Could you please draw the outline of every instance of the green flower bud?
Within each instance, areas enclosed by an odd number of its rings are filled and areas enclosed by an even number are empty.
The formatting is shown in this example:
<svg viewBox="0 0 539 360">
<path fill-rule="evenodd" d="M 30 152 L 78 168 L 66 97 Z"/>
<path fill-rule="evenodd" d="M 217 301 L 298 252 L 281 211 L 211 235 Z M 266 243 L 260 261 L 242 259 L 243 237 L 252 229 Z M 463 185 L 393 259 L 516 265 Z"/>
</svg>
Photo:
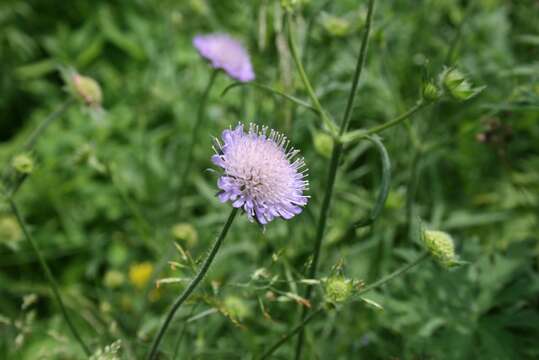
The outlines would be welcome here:
<svg viewBox="0 0 539 360">
<path fill-rule="evenodd" d="M 230 318 L 240 320 L 240 321 L 247 317 L 250 313 L 250 309 L 247 303 L 242 299 L 236 296 L 227 296 L 224 301 L 224 306 L 226 313 Z"/>
<path fill-rule="evenodd" d="M 323 132 L 318 132 L 313 135 L 313 140 L 315 149 L 318 153 L 324 157 L 329 159 L 331 156 L 332 151 L 333 147 L 333 140 L 331 136 Z"/>
<path fill-rule="evenodd" d="M 325 297 L 326 301 L 336 304 L 337 303 L 341 303 L 347 300 L 351 295 L 353 291 L 353 285 L 352 281 L 341 276 L 335 276 L 327 279 L 324 283 L 324 287 Z"/>
<path fill-rule="evenodd" d="M 22 240 L 22 231 L 19 224 L 14 216 L 10 215 L 0 217 L 0 243 L 4 243 L 5 245 L 15 249 L 17 247 L 17 243 Z"/>
<path fill-rule="evenodd" d="M 458 264 L 458 260 L 455 253 L 454 244 L 453 240 L 450 235 L 446 233 L 441 231 L 429 230 L 424 230 L 422 238 L 425 246 L 430 253 L 435 259 L 439 264 L 446 268 L 452 267 Z"/>
<path fill-rule="evenodd" d="M 15 169 L 18 172 L 24 174 L 29 174 L 33 171 L 34 165 L 34 163 L 30 155 L 26 154 L 19 154 L 14 157 L 12 161 L 12 165 Z"/>
<path fill-rule="evenodd" d="M 98 83 L 93 79 L 89 77 L 83 76 L 75 72 L 70 78 L 71 84 L 76 95 L 88 106 L 96 108 L 100 108 L 102 101 L 102 94 L 101 89 Z"/>
<path fill-rule="evenodd" d="M 125 279 L 125 278 L 124 274 L 116 270 L 110 270 L 105 273 L 103 280 L 105 287 L 113 289 L 119 287 L 124 283 Z"/>
<path fill-rule="evenodd" d="M 432 82 L 428 82 L 424 84 L 422 94 L 424 99 L 429 102 L 433 102 L 438 100 L 441 97 L 442 93 L 438 87 L 433 83 Z"/>
<path fill-rule="evenodd" d="M 350 33 L 351 27 L 350 22 L 344 18 L 339 17 L 327 14 L 326 13 L 322 20 L 322 24 L 324 28 L 331 36 L 340 37 L 346 36 Z"/>
<path fill-rule="evenodd" d="M 447 94 L 455 100 L 460 101 L 468 100 L 482 91 L 486 87 L 475 87 L 475 89 L 461 71 L 455 68 L 446 68 L 440 76 L 440 81 L 442 86 Z"/>
<path fill-rule="evenodd" d="M 198 235 L 197 231 L 191 224 L 187 223 L 178 223 L 172 227 L 171 232 L 172 235 L 175 239 L 185 241 L 188 246 L 192 247 L 196 245 L 198 241 Z"/>
</svg>

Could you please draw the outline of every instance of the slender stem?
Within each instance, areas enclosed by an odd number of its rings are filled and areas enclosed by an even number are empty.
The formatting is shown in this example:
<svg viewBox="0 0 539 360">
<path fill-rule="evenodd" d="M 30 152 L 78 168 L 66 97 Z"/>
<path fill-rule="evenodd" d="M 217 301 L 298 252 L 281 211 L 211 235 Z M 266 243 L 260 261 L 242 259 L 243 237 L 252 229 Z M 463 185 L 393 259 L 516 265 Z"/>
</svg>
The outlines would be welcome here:
<svg viewBox="0 0 539 360">
<path fill-rule="evenodd" d="M 346 143 L 356 141 L 364 138 L 374 134 L 377 134 L 387 129 L 397 125 L 403 121 L 407 119 L 422 109 L 429 104 L 423 100 L 419 100 L 414 106 L 404 113 L 393 119 L 387 122 L 370 128 L 365 130 L 358 130 L 352 131 L 342 137 L 342 141 Z"/>
<path fill-rule="evenodd" d="M 91 355 L 91 351 L 84 342 L 69 317 L 60 293 L 58 286 L 52 273 L 33 238 L 30 234 L 14 201 L 11 197 L 6 197 L 9 203 L 12 211 L 16 218 L 26 238 L 30 244 L 37 257 L 52 290 L 55 298 L 60 308 L 62 314 L 72 334 L 80 345 L 85 353 L 88 357 Z"/>
<path fill-rule="evenodd" d="M 312 312 L 302 320 L 299 324 L 286 334 L 266 351 L 263 355 L 257 359 L 261 360 L 267 359 L 270 356 L 280 347 L 298 333 L 311 321 L 325 309 L 322 305 L 318 309 Z M 360 290 L 355 296 L 359 296 L 383 285 L 397 277 L 405 273 L 425 260 L 429 257 L 429 253 L 423 253 L 415 260 L 403 266 L 392 273 L 369 285 Z"/>
<path fill-rule="evenodd" d="M 291 14 L 287 12 L 285 16 L 285 19 L 287 27 L 287 32 L 288 40 L 292 56 L 297 69 L 299 73 L 301 79 L 313 104 L 321 119 L 328 129 L 332 134 L 336 133 L 336 127 L 333 121 L 329 117 L 321 105 L 318 99 L 305 71 L 299 54 L 298 47 L 294 38 L 293 23 L 291 19 Z"/>
<path fill-rule="evenodd" d="M 180 329 L 179 335 L 176 341 L 176 343 L 174 347 L 174 351 L 172 356 L 172 360 L 176 360 L 180 347 L 183 338 L 186 332 L 187 328 L 187 320 L 183 325 L 181 331 Z M 195 304 L 192 308 L 190 312 L 186 318 L 186 320 L 191 318 L 194 313 L 194 312 L 199 304 Z"/>
<path fill-rule="evenodd" d="M 324 309 L 323 307 L 319 307 L 318 309 L 314 311 L 309 314 L 302 320 L 300 324 L 299 324 L 286 334 L 270 348 L 265 352 L 257 359 L 264 360 L 270 357 L 275 351 L 289 340 L 299 332 L 312 320 L 318 315 L 322 313 Z"/>
<path fill-rule="evenodd" d="M 18 152 L 28 152 L 33 148 L 38 139 L 51 124 L 60 117 L 75 103 L 75 99 L 72 97 L 68 97 L 60 106 L 60 107 L 47 116 L 31 134 L 26 140 Z M 13 196 L 20 187 L 26 178 L 26 175 L 18 175 L 14 182 L 9 188 L 7 192 L 9 196 Z M 2 177 L 5 184 L 10 175 L 10 166 L 5 166 Z"/>
<path fill-rule="evenodd" d="M 207 257 L 204 261 L 199 271 L 177 299 L 168 312 L 162 324 L 158 333 L 154 339 L 151 349 L 147 358 L 149 360 L 156 359 L 158 347 L 169 325 L 175 314 L 180 307 L 188 298 L 198 285 L 202 281 L 215 257 L 227 234 L 229 229 L 232 224 L 234 219 L 238 212 L 238 208 L 233 208 L 216 241 L 212 247 Z"/>
<path fill-rule="evenodd" d="M 252 82 L 247 83 L 241 82 L 236 82 L 226 87 L 221 94 L 222 97 L 227 94 L 229 90 L 235 87 L 242 86 L 253 86 L 257 88 L 261 89 L 274 95 L 280 96 L 298 105 L 306 108 L 318 115 L 319 111 L 308 103 L 300 99 L 296 98 L 281 91 L 276 89 L 274 89 L 265 85 Z"/>
<path fill-rule="evenodd" d="M 335 180 L 343 148 L 342 142 L 334 140 L 333 147 L 332 156 L 329 169 L 325 195 L 319 217 L 313 254 L 313 259 L 308 276 L 312 279 L 316 277 L 322 242 L 329 213 Z M 344 116 L 339 128 L 339 136 L 341 136 L 346 132 L 350 119 L 357 88 L 365 61 L 367 50 L 370 31 L 375 0 L 369 0 L 367 18 L 360 51 Z M 298 339 L 296 346 L 295 360 L 300 360 L 304 341 L 304 327 L 300 327 Z M 287 15 L 287 19 L 289 27 L 289 36 L 293 54 L 294 56 L 293 36 L 292 38 L 289 15 Z M 312 287 L 307 287 L 304 297 L 309 301 L 312 293 Z M 306 318 L 308 312 L 308 308 L 302 308 L 302 319 Z M 297 68 L 302 76 L 306 76 L 300 63 Z M 306 79 L 307 84 L 309 79 Z"/>
<path fill-rule="evenodd" d="M 310 265 L 308 278 L 314 279 L 316 276 L 323 238 L 326 226 L 332 199 L 335 179 L 343 148 L 341 143 L 334 143 L 326 187 L 326 191 L 324 195 L 323 201 L 318 220 L 312 263 Z M 303 328 L 301 328 L 297 343 L 296 352 L 296 359 L 300 359 L 302 350 L 304 333 Z M 304 298 L 308 300 L 310 299 L 313 288 L 308 286 L 305 291 Z M 302 309 L 301 319 L 305 319 L 309 310 L 305 306 Z"/>
<path fill-rule="evenodd" d="M 371 128 L 366 130 L 367 131 L 361 135 L 363 136 L 361 137 L 379 133 L 389 128 L 394 126 L 407 119 L 427 105 L 426 101 L 420 100 L 410 109 L 406 112 L 400 116 L 390 121 L 380 125 Z"/>
<path fill-rule="evenodd" d="M 185 188 L 191 167 L 193 159 L 194 150 L 195 144 L 197 140 L 199 131 L 202 124 L 204 120 L 206 107 L 210 92 L 219 71 L 217 68 L 211 74 L 208 82 L 202 96 L 198 109 L 196 121 L 192 130 L 191 138 L 191 142 L 188 149 L 182 174 L 180 178 L 180 187 L 179 194 L 177 199 L 177 203 L 180 203 L 180 200 L 185 190 Z"/>
<path fill-rule="evenodd" d="M 23 145 L 23 151 L 30 151 L 37 141 L 37 140 L 41 135 L 52 123 L 66 112 L 69 108 L 69 107 L 75 103 L 75 99 L 73 97 L 69 97 L 69 98 L 65 100 L 59 108 L 48 116 L 34 131 Z"/>
<path fill-rule="evenodd" d="M 454 62 L 454 57 L 457 46 L 461 39 L 464 26 L 468 19 L 472 9 L 475 2 L 473 1 L 469 1 L 464 10 L 463 16 L 461 21 L 458 26 L 454 37 L 451 42 L 445 57 L 444 63 L 449 66 Z"/>
<path fill-rule="evenodd" d="M 372 17 L 374 12 L 374 6 L 375 0 L 369 0 L 365 28 L 363 35 L 360 51 L 357 62 L 356 68 L 353 79 L 343 119 L 341 125 L 339 135 L 341 136 L 347 131 L 349 124 L 351 116 L 353 106 L 359 81 L 365 61 L 368 47 L 368 43 L 372 21 Z"/>
<path fill-rule="evenodd" d="M 381 286 L 411 269 L 425 260 L 429 257 L 429 252 L 423 253 L 417 258 L 413 261 L 405 265 L 393 272 L 387 275 L 373 283 L 365 287 L 358 292 L 357 296 L 361 295 Z"/>
</svg>

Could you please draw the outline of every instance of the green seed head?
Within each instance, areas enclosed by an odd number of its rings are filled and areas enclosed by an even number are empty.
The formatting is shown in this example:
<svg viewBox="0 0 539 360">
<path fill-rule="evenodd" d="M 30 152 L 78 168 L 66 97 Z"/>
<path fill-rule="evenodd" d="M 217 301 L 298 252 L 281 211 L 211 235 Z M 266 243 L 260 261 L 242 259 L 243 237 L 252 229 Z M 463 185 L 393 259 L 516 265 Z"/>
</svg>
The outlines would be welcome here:
<svg viewBox="0 0 539 360">
<path fill-rule="evenodd" d="M 472 87 L 472 85 L 465 76 L 462 72 L 455 68 L 447 68 L 440 74 L 440 79 L 441 85 L 446 93 L 455 100 L 460 101 L 464 101 L 469 99 L 476 95 L 484 89 L 484 87 Z"/>
<path fill-rule="evenodd" d="M 425 230 L 423 234 L 423 241 L 427 249 L 440 265 L 444 266 L 445 268 L 449 268 L 455 266 L 458 262 L 457 257 L 455 253 L 454 244 L 453 240 L 450 235 L 446 233 L 441 231 L 429 230 Z"/>
<path fill-rule="evenodd" d="M 352 281 L 343 277 L 339 276 L 335 276 L 327 279 L 324 284 L 324 288 L 326 300 L 331 303 L 341 303 L 347 300 L 351 295 L 353 290 L 353 286 Z"/>
</svg>

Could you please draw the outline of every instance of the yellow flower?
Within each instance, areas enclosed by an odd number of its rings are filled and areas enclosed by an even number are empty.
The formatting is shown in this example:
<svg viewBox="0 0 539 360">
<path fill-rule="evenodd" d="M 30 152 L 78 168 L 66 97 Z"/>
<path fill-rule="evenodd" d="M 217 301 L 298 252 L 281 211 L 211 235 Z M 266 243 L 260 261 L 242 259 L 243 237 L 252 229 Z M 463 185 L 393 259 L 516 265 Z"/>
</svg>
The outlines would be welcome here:
<svg viewBox="0 0 539 360">
<path fill-rule="evenodd" d="M 149 262 L 141 262 L 143 263 L 138 263 L 131 266 L 129 270 L 129 280 L 135 287 L 139 289 L 143 289 L 149 281 L 153 271 L 153 265 Z"/>
</svg>

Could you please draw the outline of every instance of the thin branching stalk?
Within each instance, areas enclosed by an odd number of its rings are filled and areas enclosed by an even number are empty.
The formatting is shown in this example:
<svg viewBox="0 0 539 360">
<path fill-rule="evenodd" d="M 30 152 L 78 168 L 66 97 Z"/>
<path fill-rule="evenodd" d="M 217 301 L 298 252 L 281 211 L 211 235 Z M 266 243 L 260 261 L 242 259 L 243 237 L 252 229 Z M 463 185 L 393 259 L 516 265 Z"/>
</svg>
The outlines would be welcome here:
<svg viewBox="0 0 539 360">
<path fill-rule="evenodd" d="M 184 193 L 188 177 L 191 169 L 193 158 L 195 145 L 197 141 L 199 131 L 203 122 L 205 117 L 207 101 L 212 88 L 215 82 L 217 75 L 220 71 L 219 69 L 215 69 L 211 74 L 208 82 L 202 96 L 198 109 L 196 121 L 192 130 L 190 142 L 185 160 L 185 164 L 180 178 L 179 187 L 179 194 L 176 203 L 181 207 L 181 198 Z"/>
<path fill-rule="evenodd" d="M 281 337 L 282 338 L 273 345 L 257 359 L 260 360 L 264 360 L 270 357 L 275 351 L 297 334 L 301 332 L 309 322 L 313 320 L 318 315 L 322 313 L 325 309 L 324 305 L 322 305 L 310 313 L 295 327 L 290 331 Z M 380 287 L 388 282 L 405 273 L 421 263 L 429 257 L 429 253 L 425 252 L 418 257 L 413 261 L 403 266 L 373 283 L 363 288 L 356 293 L 354 297 L 358 297 L 368 292 Z"/>
<path fill-rule="evenodd" d="M 313 253 L 313 259 L 310 265 L 309 278 L 314 279 L 316 276 L 322 243 L 329 213 L 335 180 L 344 145 L 339 141 L 334 141 L 325 192 L 322 206 L 319 217 Z M 374 8 L 375 0 L 369 0 L 368 7 L 367 18 L 359 56 L 356 66 L 345 112 L 339 130 L 340 137 L 346 132 L 349 123 L 358 85 L 364 64 L 368 47 L 368 43 Z M 299 331 L 298 341 L 296 347 L 295 359 L 299 360 L 301 357 L 304 339 L 304 328 L 302 327 Z M 291 33 L 291 22 L 287 14 L 287 19 L 289 27 L 289 36 L 292 48 L 294 48 L 293 37 Z M 312 287 L 307 287 L 304 297 L 309 301 L 312 291 Z M 301 64 L 297 59 L 296 64 L 301 75 L 306 77 Z M 302 320 L 306 317 L 308 312 L 308 308 L 302 308 Z"/>
<path fill-rule="evenodd" d="M 294 29 L 293 22 L 291 19 L 291 15 L 288 11 L 285 16 L 285 19 L 287 27 L 287 33 L 289 45 L 293 59 L 301 79 L 307 91 L 309 97 L 324 124 L 331 133 L 335 134 L 336 130 L 336 126 L 320 103 L 316 94 L 303 67 L 296 42 L 294 36 Z"/>
<path fill-rule="evenodd" d="M 258 88 L 274 95 L 279 96 L 311 111 L 318 115 L 319 111 L 314 107 L 306 102 L 300 99 L 294 97 L 279 90 L 269 87 L 265 85 L 252 82 L 247 83 L 243 82 L 235 82 L 225 88 L 221 94 L 221 96 L 225 96 L 230 89 L 240 86 L 252 86 Z"/>
<path fill-rule="evenodd" d="M 238 208 L 233 208 L 217 239 L 211 249 L 206 259 L 205 259 L 198 272 L 174 303 L 168 312 L 154 340 L 147 359 L 150 360 L 156 359 L 158 349 L 163 337 L 175 314 L 181 306 L 188 298 L 198 285 L 203 279 L 216 256 L 227 234 L 229 229 L 233 222 L 238 212 Z"/>
<path fill-rule="evenodd" d="M 473 6 L 477 2 L 469 1 L 464 10 L 464 13 L 462 19 L 458 25 L 456 32 L 452 41 L 451 42 L 445 57 L 444 63 L 449 66 L 454 63 L 455 53 L 458 45 L 461 39 L 464 27 L 470 16 L 472 12 Z"/>
<path fill-rule="evenodd" d="M 88 357 L 92 354 L 89 348 L 82 339 L 71 320 L 64 305 L 61 294 L 55 279 L 51 271 L 32 236 L 30 234 L 27 228 L 20 212 L 14 200 L 8 196 L 7 199 L 10 205 L 11 209 L 17 220 L 22 230 L 24 235 L 30 244 L 37 257 L 41 267 L 47 279 L 60 308 L 62 315 L 70 330 L 73 336 L 80 345 L 83 350 Z"/>
<path fill-rule="evenodd" d="M 356 130 L 342 136 L 342 141 L 346 143 L 357 141 L 368 136 L 379 133 L 394 126 L 395 126 L 409 118 L 429 104 L 423 100 L 419 100 L 414 106 L 404 113 L 393 119 L 384 123 L 370 128 L 365 130 Z"/>
<path fill-rule="evenodd" d="M 75 103 L 75 99 L 73 97 L 69 97 L 61 104 L 59 108 L 52 113 L 46 118 L 43 121 L 34 131 L 29 137 L 26 141 L 23 146 L 23 150 L 27 151 L 31 150 L 37 141 L 37 140 L 41 135 L 55 120 L 59 118 Z"/>
</svg>

